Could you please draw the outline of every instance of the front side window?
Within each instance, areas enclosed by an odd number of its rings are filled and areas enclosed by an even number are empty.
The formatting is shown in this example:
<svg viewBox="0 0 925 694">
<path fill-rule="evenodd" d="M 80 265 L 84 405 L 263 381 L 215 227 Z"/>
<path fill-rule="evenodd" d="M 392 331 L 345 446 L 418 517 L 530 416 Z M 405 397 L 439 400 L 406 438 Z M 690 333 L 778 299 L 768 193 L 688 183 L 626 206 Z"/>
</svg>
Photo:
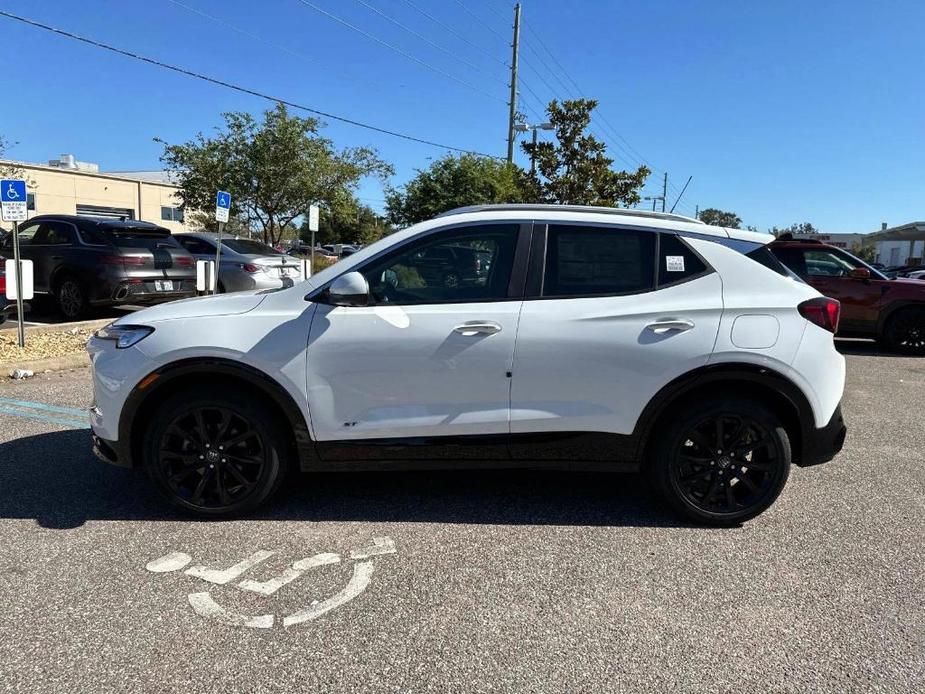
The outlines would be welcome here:
<svg viewBox="0 0 925 694">
<path fill-rule="evenodd" d="M 544 297 L 563 297 L 609 295 L 634 293 L 653 289 L 655 281 L 654 263 L 656 234 L 644 231 L 613 228 L 550 225 L 548 231 L 545 269 L 542 293 Z"/>
<path fill-rule="evenodd" d="M 36 224 L 28 225 L 21 228 L 17 234 L 20 246 L 31 245 L 36 235 L 40 228 L 40 224 Z M 12 246 L 12 233 L 7 240 L 7 245 Z"/>
<path fill-rule="evenodd" d="M 69 245 L 71 242 L 71 234 L 67 225 L 56 222 L 46 222 L 41 224 L 32 241 L 32 245 Z"/>
<path fill-rule="evenodd" d="M 507 298 L 519 225 L 482 225 L 476 227 L 447 230 L 376 260 L 360 270 L 369 283 L 372 298 L 376 304 L 396 304 L 403 305 L 487 301 Z"/>
</svg>

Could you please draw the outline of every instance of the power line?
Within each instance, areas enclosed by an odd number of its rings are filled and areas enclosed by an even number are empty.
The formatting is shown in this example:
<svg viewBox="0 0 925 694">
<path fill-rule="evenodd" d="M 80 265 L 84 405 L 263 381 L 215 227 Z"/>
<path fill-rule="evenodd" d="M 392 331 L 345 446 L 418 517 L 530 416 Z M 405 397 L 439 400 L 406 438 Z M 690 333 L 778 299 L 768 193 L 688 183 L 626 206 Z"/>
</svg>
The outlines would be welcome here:
<svg viewBox="0 0 925 694">
<path fill-rule="evenodd" d="M 510 65 L 506 61 L 495 56 L 488 50 L 476 44 L 455 29 L 450 25 L 435 17 L 414 3 L 410 0 L 404 0 L 409 6 L 468 45 L 482 53 L 498 63 L 509 69 Z"/>
<path fill-rule="evenodd" d="M 489 98 L 507 103 L 504 99 L 488 92 L 431 64 L 376 36 L 307 0 L 297 0 L 302 4 L 368 38 L 373 41 L 426 68 Z"/>
<path fill-rule="evenodd" d="M 281 103 L 288 106 L 333 120 L 405 140 L 453 151 L 474 154 L 495 159 L 499 157 L 464 148 L 452 146 L 416 137 L 329 113 L 284 99 L 276 97 L 167 63 L 119 48 L 58 28 L 5 11 L 0 10 L 1 16 L 86 44 L 197 79 L 276 103 Z"/>
<path fill-rule="evenodd" d="M 305 54 L 293 50 L 280 44 L 274 43 L 260 36 L 241 28 L 222 18 L 210 14 L 177 0 L 165 0 L 172 4 L 216 23 L 244 36 L 297 58 L 334 70 L 336 74 L 343 78 L 361 83 L 378 91 L 384 93 L 383 89 L 373 81 L 359 78 L 337 70 L 327 63 Z"/>
<path fill-rule="evenodd" d="M 456 4 L 457 4 L 478 23 L 506 42 L 508 41 L 508 37 L 502 34 L 498 31 L 490 24 L 486 22 L 478 15 L 473 11 L 464 3 L 460 0 L 455 0 Z"/>
<path fill-rule="evenodd" d="M 479 72 L 491 76 L 493 76 L 479 66 L 456 54 L 450 50 L 433 41 L 426 36 L 409 27 L 381 10 L 363 0 L 355 0 L 360 4 L 383 18 L 387 21 L 407 32 L 438 50 Z"/>
</svg>

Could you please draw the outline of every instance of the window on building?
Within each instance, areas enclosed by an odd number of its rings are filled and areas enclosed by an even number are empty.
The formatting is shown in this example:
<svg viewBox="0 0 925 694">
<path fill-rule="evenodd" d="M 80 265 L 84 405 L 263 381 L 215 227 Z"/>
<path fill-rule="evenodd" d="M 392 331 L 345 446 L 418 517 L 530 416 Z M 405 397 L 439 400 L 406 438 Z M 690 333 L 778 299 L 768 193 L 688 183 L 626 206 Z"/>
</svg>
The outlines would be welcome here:
<svg viewBox="0 0 925 694">
<path fill-rule="evenodd" d="M 34 193 L 27 193 L 27 211 L 36 211 L 36 201 Z"/>
<path fill-rule="evenodd" d="M 161 219 L 165 221 L 170 221 L 183 222 L 184 220 L 183 210 L 178 207 L 173 207 L 161 206 Z"/>
</svg>

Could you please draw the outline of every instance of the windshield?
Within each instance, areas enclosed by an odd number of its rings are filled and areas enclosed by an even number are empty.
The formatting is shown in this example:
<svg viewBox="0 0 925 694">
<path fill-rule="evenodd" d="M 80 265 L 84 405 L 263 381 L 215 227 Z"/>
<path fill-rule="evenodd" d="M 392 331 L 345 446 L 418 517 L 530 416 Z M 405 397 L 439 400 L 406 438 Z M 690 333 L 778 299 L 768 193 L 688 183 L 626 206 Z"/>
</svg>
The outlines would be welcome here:
<svg viewBox="0 0 925 694">
<path fill-rule="evenodd" d="M 248 255 L 281 255 L 273 248 L 260 242 L 248 239 L 223 239 L 222 244 L 235 252 Z"/>
</svg>

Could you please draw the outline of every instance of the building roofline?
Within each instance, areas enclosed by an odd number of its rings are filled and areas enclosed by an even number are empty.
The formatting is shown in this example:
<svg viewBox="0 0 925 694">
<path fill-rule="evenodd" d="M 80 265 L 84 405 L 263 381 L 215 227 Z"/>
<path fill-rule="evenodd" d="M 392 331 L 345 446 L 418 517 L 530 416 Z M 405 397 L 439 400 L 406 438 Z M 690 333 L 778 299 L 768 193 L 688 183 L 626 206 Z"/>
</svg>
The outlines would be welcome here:
<svg viewBox="0 0 925 694">
<path fill-rule="evenodd" d="M 74 169 L 62 168 L 48 165 L 14 160 L 0 159 L 0 166 L 4 166 L 27 169 L 35 169 L 52 172 L 70 174 L 108 179 L 136 183 L 174 188 L 179 188 L 174 184 L 131 177 L 110 172 L 91 172 Z"/>
</svg>

